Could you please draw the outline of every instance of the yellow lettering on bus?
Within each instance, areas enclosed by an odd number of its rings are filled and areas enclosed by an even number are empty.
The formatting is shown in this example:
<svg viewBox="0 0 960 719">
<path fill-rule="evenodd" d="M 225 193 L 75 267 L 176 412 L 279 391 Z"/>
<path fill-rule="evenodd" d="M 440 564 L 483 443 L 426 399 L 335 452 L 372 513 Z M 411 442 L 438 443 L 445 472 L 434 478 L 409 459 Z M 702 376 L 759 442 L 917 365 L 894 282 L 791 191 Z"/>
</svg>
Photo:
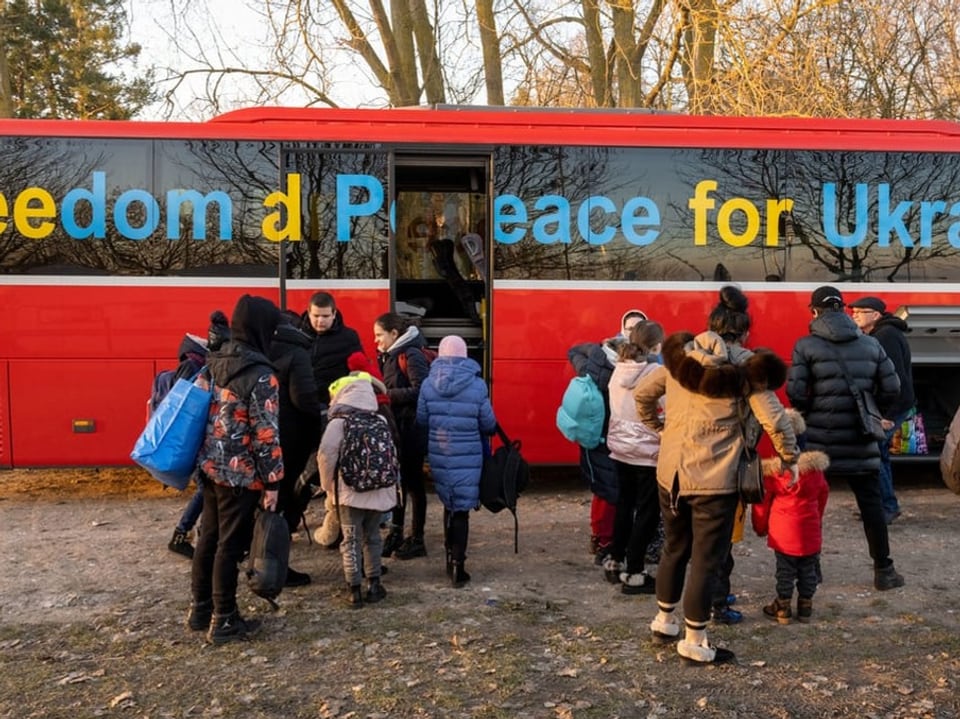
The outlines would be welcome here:
<svg viewBox="0 0 960 719">
<path fill-rule="evenodd" d="M 8 224 L 5 220 L 9 215 L 9 207 L 5 196 L 0 192 L 0 219 L 0 230 L 0 234 L 6 231 Z"/>
<path fill-rule="evenodd" d="M 53 196 L 47 191 L 38 187 L 31 187 L 26 189 L 17 196 L 14 205 L 13 219 L 16 229 L 25 237 L 32 239 L 42 239 L 51 234 L 55 227 L 53 222 L 33 222 L 37 220 L 52 219 L 56 217 L 56 206 Z"/>
<path fill-rule="evenodd" d="M 779 220 L 782 213 L 791 213 L 794 205 L 794 200 L 790 199 L 777 200 L 771 199 L 767 201 L 767 229 L 765 245 L 769 247 L 779 247 Z"/>
<path fill-rule="evenodd" d="M 717 222 L 718 234 L 723 241 L 734 247 L 742 247 L 750 244 L 757 236 L 760 225 L 759 212 L 754 204 L 742 196 L 728 200 L 722 204 L 718 213 Z M 730 226 L 731 215 L 736 212 L 742 212 L 746 220 L 746 227 L 742 233 L 735 233 Z"/>
<path fill-rule="evenodd" d="M 718 186 L 718 182 L 711 180 L 703 180 L 696 185 L 693 198 L 688 201 L 688 208 L 694 211 L 694 244 L 702 246 L 707 245 L 707 211 L 713 209 L 716 204 L 716 200 L 707 198 L 707 194 L 716 190 Z"/>
<path fill-rule="evenodd" d="M 298 241 L 302 240 L 301 223 L 301 179 L 298 173 L 287 174 L 287 193 L 280 191 L 269 194 L 264 201 L 264 206 L 269 208 L 278 207 L 277 211 L 269 214 L 262 222 L 262 231 L 265 238 L 270 241 L 277 242 L 284 240 Z M 281 208 L 286 208 L 287 223 L 283 224 L 283 215 Z"/>
</svg>

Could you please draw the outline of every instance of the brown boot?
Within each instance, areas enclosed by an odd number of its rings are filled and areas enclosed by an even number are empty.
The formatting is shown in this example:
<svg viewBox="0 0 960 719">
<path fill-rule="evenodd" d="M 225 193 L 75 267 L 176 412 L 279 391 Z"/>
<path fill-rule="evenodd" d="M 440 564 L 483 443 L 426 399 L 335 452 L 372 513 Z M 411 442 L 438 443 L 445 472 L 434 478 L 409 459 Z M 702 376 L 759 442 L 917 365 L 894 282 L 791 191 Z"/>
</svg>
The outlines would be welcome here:
<svg viewBox="0 0 960 719">
<path fill-rule="evenodd" d="M 811 621 L 812 615 L 812 598 L 805 598 L 799 597 L 797 604 L 797 618 L 799 622 L 805 623 Z"/>
<path fill-rule="evenodd" d="M 791 602 L 790 598 L 777 598 L 768 605 L 764 606 L 762 610 L 765 616 L 776 621 L 780 624 L 789 624 L 792 617 Z"/>
</svg>

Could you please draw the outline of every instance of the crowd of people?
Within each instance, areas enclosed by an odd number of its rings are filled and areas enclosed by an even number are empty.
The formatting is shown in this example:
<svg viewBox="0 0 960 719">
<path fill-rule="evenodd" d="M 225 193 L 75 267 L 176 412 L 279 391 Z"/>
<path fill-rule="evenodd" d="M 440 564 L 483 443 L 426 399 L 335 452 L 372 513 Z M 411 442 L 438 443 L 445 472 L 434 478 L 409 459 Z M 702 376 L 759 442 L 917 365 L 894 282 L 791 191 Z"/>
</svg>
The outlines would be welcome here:
<svg viewBox="0 0 960 719">
<path fill-rule="evenodd" d="M 810 621 L 820 574 L 821 527 L 830 481 L 845 480 L 854 492 L 874 569 L 874 587 L 882 592 L 905 584 L 891 557 L 887 527 L 899 514 L 888 462 L 892 431 L 913 407 L 910 356 L 902 321 L 892 316 L 878 297 L 861 298 L 851 304 L 851 316 L 838 289 L 822 286 L 811 294 L 809 334 L 796 340 L 789 366 L 771 351 L 749 347 L 751 321 L 746 294 L 726 285 L 700 333 L 665 333 L 663 326 L 635 308 L 624 313 L 615 337 L 572 347 L 568 356 L 577 373 L 590 376 L 602 392 L 606 409 L 601 443 L 581 450 L 581 470 L 591 489 L 591 554 L 607 579 L 627 595 L 656 595 L 656 613 L 649 626 L 653 643 L 676 643 L 677 654 L 694 665 L 733 661 L 734 653 L 708 641 L 708 625 L 741 621 L 729 586 L 735 563 L 731 547 L 742 535 L 747 515 L 776 555 L 775 596 L 762 613 L 776 622 Z M 197 489 L 175 529 L 170 549 L 192 559 L 189 625 L 216 645 L 246 637 L 258 630 L 258 621 L 240 616 L 236 599 L 239 566 L 248 550 L 256 511 L 282 511 L 292 535 L 303 519 L 303 489 L 325 495 L 325 519 L 315 535 L 321 545 L 341 552 L 345 582 L 344 601 L 354 609 L 385 599 L 383 557 L 409 560 L 427 556 L 425 459 L 443 509 L 445 570 L 453 588 L 471 581 L 465 565 L 471 511 L 479 505 L 480 476 L 496 421 L 480 369 L 458 335 L 443 337 L 433 358 L 417 325 L 395 312 L 378 316 L 372 328 L 377 357 L 366 357 L 357 331 L 346 325 L 332 295 L 317 291 L 303 315 L 282 311 L 265 298 L 244 295 L 228 320 L 220 311 L 213 313 L 206 343 L 181 347 L 178 374 L 208 385 L 214 397 L 196 472 Z M 366 426 L 375 459 L 368 473 L 392 473 L 393 485 L 346 482 L 342 451 L 354 426 Z M 765 499 L 748 509 L 738 491 L 739 460 L 745 447 L 755 447 L 765 433 L 773 454 L 763 460 Z M 870 392 L 884 416 L 885 439 L 875 440 L 860 430 L 858 396 Z M 309 585 L 310 575 L 289 568 L 287 586 Z M 189 531 L 200 516 L 195 548 L 189 544 Z"/>
<path fill-rule="evenodd" d="M 315 532 L 323 547 L 340 550 L 345 581 L 344 602 L 355 608 L 385 599 L 383 557 L 407 560 L 425 556 L 426 488 L 423 462 L 428 458 L 433 484 L 443 507 L 446 571 L 453 588 L 471 581 L 465 566 L 470 511 L 479 505 L 480 472 L 496 422 L 478 362 L 469 357 L 465 340 L 453 334 L 442 338 L 434 360 L 418 327 L 400 314 L 386 313 L 377 318 L 372 329 L 377 352 L 375 360 L 365 355 L 357 331 L 346 325 L 332 295 L 317 291 L 303 315 L 282 311 L 268 299 L 245 295 L 238 300 L 229 322 L 220 310 L 213 313 L 207 342 L 192 335 L 180 352 L 176 376 L 192 379 L 213 393 L 210 414 L 195 473 L 197 488 L 175 529 L 168 549 L 191 559 L 191 600 L 186 623 L 191 630 L 206 632 L 206 641 L 219 645 L 256 634 L 260 621 L 240 615 L 236 598 L 240 564 L 249 550 L 256 511 L 282 512 L 292 535 L 303 521 L 304 492 L 326 495 L 324 522 Z M 347 479 L 347 460 L 362 454 L 367 462 L 356 471 L 370 476 Z M 310 585 L 311 576 L 289 567 L 286 586 Z M 361 450 L 344 450 L 354 431 L 361 432 Z M 189 542 L 191 529 L 197 537 L 195 546 Z M 407 507 L 411 521 L 405 534 Z"/>
<path fill-rule="evenodd" d="M 725 286 L 701 333 L 678 332 L 665 337 L 661 326 L 638 309 L 625 313 L 618 335 L 600 342 L 576 344 L 567 354 L 576 373 L 590 375 L 603 394 L 607 409 L 601 445 L 581 449 L 581 473 L 593 493 L 590 549 L 608 581 L 619 583 L 624 594 L 656 594 L 657 610 L 649 626 L 653 643 L 676 643 L 678 655 L 691 664 L 715 664 L 734 660 L 733 651 L 711 644 L 706 633 L 711 622 L 733 624 L 742 620 L 729 585 L 734 566 L 732 544 L 741 538 L 748 513 L 757 535 L 766 536 L 776 558 L 775 597 L 762 609 L 765 616 L 780 623 L 812 620 L 814 595 L 821 578 L 822 520 L 831 481 L 846 481 L 854 492 L 874 569 L 874 588 L 880 592 L 904 585 L 891 557 L 887 526 L 899 516 L 889 463 L 889 445 L 894 429 L 914 406 L 905 322 L 889 314 L 879 297 L 863 297 L 851 303 L 849 315 L 841 293 L 828 285 L 811 293 L 809 335 L 797 339 L 789 367 L 770 350 L 748 348 L 751 320 L 747 295 L 734 286 Z M 744 447 L 754 448 L 765 433 L 773 454 L 763 460 L 764 501 L 747 508 L 739 494 L 738 475 Z M 882 414 L 886 437 L 879 441 L 862 431 L 857 398 L 871 393 Z M 660 524 L 666 536 L 653 578 L 643 560 Z M 781 388 L 790 405 L 785 407 L 777 393 Z"/>
</svg>

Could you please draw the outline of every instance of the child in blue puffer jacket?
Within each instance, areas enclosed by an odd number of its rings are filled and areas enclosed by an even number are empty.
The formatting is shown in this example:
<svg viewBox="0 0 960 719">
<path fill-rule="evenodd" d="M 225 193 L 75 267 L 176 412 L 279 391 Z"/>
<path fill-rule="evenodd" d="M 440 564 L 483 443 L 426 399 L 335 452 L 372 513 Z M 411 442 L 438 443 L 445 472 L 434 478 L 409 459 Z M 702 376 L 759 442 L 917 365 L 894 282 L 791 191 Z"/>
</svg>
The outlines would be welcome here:
<svg viewBox="0 0 960 719">
<path fill-rule="evenodd" d="M 421 386 L 417 408 L 416 422 L 426 428 L 428 436 L 428 461 L 436 492 L 444 507 L 444 531 L 446 554 L 446 570 L 453 587 L 462 587 L 471 578 L 464 568 L 469 528 L 469 512 L 479 506 L 479 488 L 484 456 L 484 437 L 495 432 L 496 421 L 479 365 L 468 356 L 465 341 L 456 334 L 442 338 L 438 348 L 438 357 L 431 364 L 428 378 Z"/>
</svg>

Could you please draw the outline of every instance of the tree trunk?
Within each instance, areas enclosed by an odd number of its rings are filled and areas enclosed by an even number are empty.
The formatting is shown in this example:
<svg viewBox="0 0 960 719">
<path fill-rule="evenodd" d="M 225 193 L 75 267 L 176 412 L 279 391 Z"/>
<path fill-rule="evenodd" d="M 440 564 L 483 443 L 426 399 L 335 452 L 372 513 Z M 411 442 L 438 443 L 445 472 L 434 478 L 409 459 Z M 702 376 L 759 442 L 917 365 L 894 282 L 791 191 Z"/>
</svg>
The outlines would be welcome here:
<svg viewBox="0 0 960 719">
<path fill-rule="evenodd" d="M 442 70 L 436 43 L 436 37 L 424 0 L 409 0 L 410 13 L 420 66 L 427 103 L 432 104 L 441 104 L 446 102 Z"/>
<path fill-rule="evenodd" d="M 505 105 L 502 72 L 502 61 L 493 5 L 493 0 L 477 0 L 476 7 L 483 58 L 484 74 L 488 105 Z"/>
<path fill-rule="evenodd" d="M 711 114 L 710 101 L 718 17 L 717 0 L 685 0 L 684 15 L 684 50 L 682 62 L 683 74 L 689 99 L 689 110 L 691 114 Z"/>
</svg>

